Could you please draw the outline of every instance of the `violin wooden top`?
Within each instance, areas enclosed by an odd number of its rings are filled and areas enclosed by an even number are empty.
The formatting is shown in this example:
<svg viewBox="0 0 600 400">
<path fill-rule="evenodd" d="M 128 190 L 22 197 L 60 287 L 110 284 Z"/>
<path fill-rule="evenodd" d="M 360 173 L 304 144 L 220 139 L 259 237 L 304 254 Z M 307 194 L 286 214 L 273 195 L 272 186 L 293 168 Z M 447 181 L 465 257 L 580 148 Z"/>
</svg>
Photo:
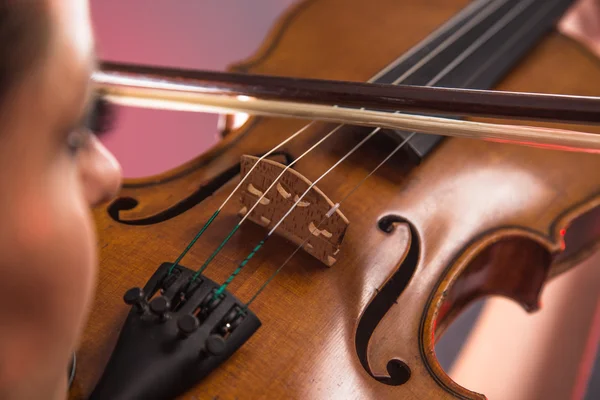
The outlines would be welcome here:
<svg viewBox="0 0 600 400">
<path fill-rule="evenodd" d="M 254 399 L 429 399 L 484 398 L 452 382 L 435 359 L 435 340 L 466 304 L 477 298 L 493 294 L 511 297 L 532 312 L 539 306 L 537 300 L 545 282 L 570 268 L 598 245 L 592 222 L 600 218 L 600 160 L 598 156 L 536 149 L 464 139 L 447 139 L 418 166 L 399 152 L 340 206 L 349 223 L 334 267 L 327 267 L 306 252 L 299 252 L 250 306 L 264 325 L 240 350 L 183 398 Z M 153 177 L 128 181 L 122 191 L 121 200 L 120 222 L 107 213 L 107 204 L 94 211 L 99 233 L 100 263 L 97 295 L 78 354 L 78 367 L 71 398 L 81 398 L 89 394 L 108 359 L 128 309 L 121 298 L 128 288 L 143 285 L 161 263 L 174 260 L 240 180 L 238 174 L 227 180 L 199 204 L 174 217 L 161 220 L 160 215 L 238 163 L 242 155 L 261 155 L 305 125 L 297 120 L 254 118 L 240 129 L 229 132 L 215 148 L 175 170 Z M 364 82 L 399 55 L 408 50 L 467 4 L 467 0 L 379 0 L 315 0 L 301 2 L 281 18 L 255 56 L 231 68 L 255 73 Z M 600 64 L 575 42 L 551 32 L 497 88 L 505 90 L 600 96 Z M 339 201 L 385 157 L 394 146 L 386 135 L 377 135 L 317 184 L 333 203 Z M 296 248 L 282 237 L 272 237 L 231 284 L 228 290 L 246 302 Z M 293 167 L 312 182 L 363 138 L 365 130 L 347 128 L 334 135 Z M 245 222 L 204 273 L 216 281 L 223 282 L 265 234 L 265 228 Z M 180 264 L 198 269 L 239 220 L 240 204 L 232 200 Z M 281 150 L 297 157 L 333 127 L 318 123 Z M 384 383 L 389 371 L 402 378 L 405 364 L 410 370 L 408 381 L 400 386 Z"/>
</svg>

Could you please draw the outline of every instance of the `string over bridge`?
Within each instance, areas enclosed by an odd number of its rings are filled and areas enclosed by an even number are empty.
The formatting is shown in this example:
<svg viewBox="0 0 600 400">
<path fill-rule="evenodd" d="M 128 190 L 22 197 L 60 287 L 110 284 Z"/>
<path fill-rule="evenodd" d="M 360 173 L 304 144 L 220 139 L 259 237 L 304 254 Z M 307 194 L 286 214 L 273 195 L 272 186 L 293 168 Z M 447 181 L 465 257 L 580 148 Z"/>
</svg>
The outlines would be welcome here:
<svg viewBox="0 0 600 400">
<path fill-rule="evenodd" d="M 303 197 L 292 211 L 277 228 L 274 232 L 299 246 L 303 244 L 303 250 L 328 266 L 332 266 L 337 260 L 338 255 L 349 221 L 336 206 L 317 186 L 313 186 L 311 190 Z M 270 229 L 277 224 L 310 186 L 311 182 L 295 170 L 288 168 L 272 188 L 260 201 L 247 218 L 260 226 Z M 247 176 L 250 170 L 260 159 L 253 156 L 245 155 L 241 157 L 241 175 L 245 182 L 241 189 L 241 196 L 240 201 L 242 206 L 239 212 L 241 216 L 245 216 L 286 167 L 282 164 L 271 160 L 263 159 L 257 167 Z"/>
</svg>

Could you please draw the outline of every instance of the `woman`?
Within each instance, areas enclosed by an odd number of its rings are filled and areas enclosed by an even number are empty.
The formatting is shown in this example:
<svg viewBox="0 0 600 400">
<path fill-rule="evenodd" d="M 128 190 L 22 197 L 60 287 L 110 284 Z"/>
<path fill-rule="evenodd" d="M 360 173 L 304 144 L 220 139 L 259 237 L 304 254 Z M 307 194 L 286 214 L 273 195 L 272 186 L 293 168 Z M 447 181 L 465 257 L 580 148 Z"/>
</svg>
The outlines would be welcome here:
<svg viewBox="0 0 600 400">
<path fill-rule="evenodd" d="M 0 0 L 0 186 L 2 190 L 0 197 L 0 317 L 0 399 L 64 399 L 67 392 L 67 366 L 84 324 L 95 284 L 96 268 L 96 240 L 89 207 L 116 194 L 120 184 L 120 169 L 116 161 L 84 125 L 85 115 L 93 106 L 90 87 L 90 76 L 95 64 L 94 47 L 87 0 Z"/>
<path fill-rule="evenodd" d="M 65 399 L 67 392 L 67 366 L 76 347 L 86 318 L 95 285 L 97 262 L 94 229 L 89 208 L 111 198 L 118 190 L 120 183 L 120 168 L 115 160 L 86 127 L 87 116 L 95 110 L 90 85 L 90 76 L 95 66 L 94 45 L 87 0 L 0 0 L 0 188 L 0 348 L 0 400 Z M 579 323 L 564 323 L 566 314 L 582 305 L 581 283 L 586 282 L 592 295 L 600 276 L 600 270 L 592 265 L 572 274 L 550 289 L 555 305 L 550 304 L 537 318 L 526 316 L 515 306 L 505 305 L 502 300 L 491 302 L 453 374 L 460 384 L 489 394 L 491 398 L 566 398 L 564 393 L 573 393 L 574 378 L 564 379 L 566 372 L 577 365 L 582 349 L 566 348 L 564 338 L 584 342 L 591 318 L 580 314 Z M 512 342 L 493 336 L 506 330 L 511 325 L 519 336 Z M 580 302 L 575 305 L 572 294 L 578 289 Z M 553 368 L 552 358 L 561 361 L 561 368 Z M 558 382 L 563 392 L 547 382 Z M 556 326 L 565 327 L 558 336 Z M 557 356 L 572 355 L 569 360 Z"/>
</svg>

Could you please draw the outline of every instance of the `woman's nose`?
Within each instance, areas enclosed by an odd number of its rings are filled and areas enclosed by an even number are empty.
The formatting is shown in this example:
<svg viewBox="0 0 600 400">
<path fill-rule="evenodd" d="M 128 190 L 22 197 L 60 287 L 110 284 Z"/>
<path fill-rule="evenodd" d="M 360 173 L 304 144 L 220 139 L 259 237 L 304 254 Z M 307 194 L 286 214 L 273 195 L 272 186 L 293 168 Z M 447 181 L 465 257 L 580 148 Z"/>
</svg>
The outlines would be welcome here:
<svg viewBox="0 0 600 400">
<path fill-rule="evenodd" d="M 114 197 L 118 192 L 121 186 L 122 176 L 122 172 L 121 167 L 113 155 L 102 144 L 96 137 L 92 137 L 81 157 L 81 167 L 82 177 L 86 199 L 91 206 L 107 201 Z"/>
</svg>

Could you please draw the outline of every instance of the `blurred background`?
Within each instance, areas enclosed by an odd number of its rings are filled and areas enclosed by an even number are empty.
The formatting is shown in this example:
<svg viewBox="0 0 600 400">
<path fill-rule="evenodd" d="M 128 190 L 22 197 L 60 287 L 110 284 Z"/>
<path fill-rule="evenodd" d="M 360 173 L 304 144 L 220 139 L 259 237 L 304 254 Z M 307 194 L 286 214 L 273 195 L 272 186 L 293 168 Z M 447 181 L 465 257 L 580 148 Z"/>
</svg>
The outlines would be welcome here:
<svg viewBox="0 0 600 400">
<path fill-rule="evenodd" d="M 253 54 L 267 35 L 276 19 L 297 0 L 153 1 L 150 8 L 148 0 L 91 0 L 93 20 L 97 36 L 99 55 L 106 60 L 186 68 L 217 70 L 223 71 L 231 64 L 245 59 Z M 103 140 L 121 163 L 126 177 L 142 177 L 160 173 L 192 159 L 218 141 L 218 116 L 208 114 L 165 112 L 127 108 L 121 110 L 118 128 Z M 445 370 L 449 370 L 482 307 L 481 301 L 469 309 L 452 325 L 436 349 L 439 358 Z M 586 400 L 600 399 L 600 360 L 597 356 L 593 375 L 588 386 Z"/>
<path fill-rule="evenodd" d="M 151 8 L 147 0 L 91 0 L 92 13 L 99 54 L 107 60 L 175 67 L 204 69 L 224 71 L 230 64 L 244 59 L 252 55 L 264 39 L 276 18 L 297 0 L 265 0 L 255 1 L 233 0 L 209 1 L 153 1 Z M 120 109 L 118 128 L 103 140 L 122 164 L 126 178 L 153 175 L 177 166 L 197 156 L 217 141 L 217 116 L 210 114 L 166 112 L 128 108 Z"/>
</svg>

